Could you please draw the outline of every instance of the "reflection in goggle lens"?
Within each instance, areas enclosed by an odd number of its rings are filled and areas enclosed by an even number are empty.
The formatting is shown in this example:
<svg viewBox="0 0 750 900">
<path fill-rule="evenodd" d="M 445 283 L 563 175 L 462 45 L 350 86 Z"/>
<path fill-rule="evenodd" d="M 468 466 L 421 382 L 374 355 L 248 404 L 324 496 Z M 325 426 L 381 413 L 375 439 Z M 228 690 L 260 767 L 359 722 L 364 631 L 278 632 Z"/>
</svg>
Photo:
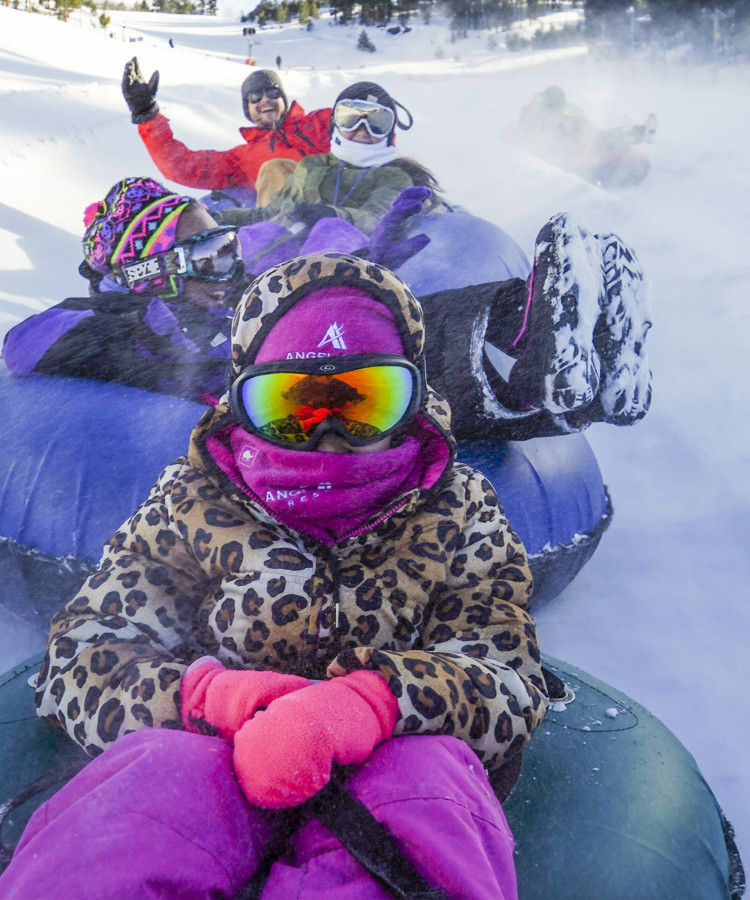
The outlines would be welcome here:
<svg viewBox="0 0 750 900">
<path fill-rule="evenodd" d="M 354 131 L 363 123 L 373 137 L 384 137 L 390 134 L 395 122 L 394 110 L 373 101 L 342 99 L 337 103 L 334 112 L 334 121 L 341 131 Z"/>
<path fill-rule="evenodd" d="M 239 240 L 235 231 L 228 231 L 218 234 L 214 231 L 208 231 L 181 245 L 187 251 L 193 270 L 190 274 L 198 278 L 209 278 L 227 275 L 235 266 L 241 255 L 241 250 Z"/>
<path fill-rule="evenodd" d="M 418 375 L 416 369 L 404 359 L 399 364 L 367 365 L 331 375 L 284 371 L 263 371 L 267 366 L 251 368 L 241 375 L 233 389 L 233 405 L 250 428 L 272 442 L 283 445 L 304 445 L 311 441 L 322 422 L 361 445 L 370 442 L 391 431 L 414 412 L 419 401 Z"/>
</svg>

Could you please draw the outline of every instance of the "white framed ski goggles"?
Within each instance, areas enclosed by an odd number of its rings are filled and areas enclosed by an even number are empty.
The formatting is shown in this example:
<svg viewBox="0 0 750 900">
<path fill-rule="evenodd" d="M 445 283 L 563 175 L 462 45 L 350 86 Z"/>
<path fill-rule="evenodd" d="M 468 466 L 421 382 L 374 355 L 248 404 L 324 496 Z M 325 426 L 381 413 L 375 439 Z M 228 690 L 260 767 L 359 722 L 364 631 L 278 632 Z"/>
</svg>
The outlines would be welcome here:
<svg viewBox="0 0 750 900">
<path fill-rule="evenodd" d="M 113 271 L 118 280 L 132 290 L 144 289 L 150 281 L 163 280 L 175 275 L 208 282 L 223 282 L 232 280 L 244 271 L 240 242 L 234 226 L 220 226 L 197 234 L 164 251 L 133 262 L 114 267 Z"/>
<path fill-rule="evenodd" d="M 396 122 L 396 116 L 392 109 L 376 102 L 356 99 L 340 99 L 335 106 L 333 116 L 334 124 L 343 132 L 354 132 L 363 124 L 371 136 L 381 139 L 391 134 Z"/>
<path fill-rule="evenodd" d="M 365 446 L 388 437 L 411 420 L 421 406 L 424 380 L 422 372 L 411 362 L 400 356 L 369 354 L 294 361 L 290 360 L 250 366 L 241 373 L 231 387 L 230 402 L 235 418 L 249 431 L 278 446 L 303 450 L 312 450 L 326 432 L 340 433 L 351 446 Z"/>
</svg>

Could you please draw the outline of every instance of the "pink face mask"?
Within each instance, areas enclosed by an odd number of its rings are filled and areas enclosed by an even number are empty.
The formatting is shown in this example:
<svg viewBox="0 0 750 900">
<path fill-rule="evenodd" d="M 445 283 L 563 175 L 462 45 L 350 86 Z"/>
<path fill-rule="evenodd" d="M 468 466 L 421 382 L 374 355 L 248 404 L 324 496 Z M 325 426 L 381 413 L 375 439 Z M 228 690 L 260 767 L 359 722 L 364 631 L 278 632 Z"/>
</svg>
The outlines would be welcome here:
<svg viewBox="0 0 750 900">
<path fill-rule="evenodd" d="M 334 544 L 398 508 L 397 499 L 415 489 L 432 487 L 443 473 L 450 456 L 448 446 L 438 433 L 418 419 L 413 433 L 396 447 L 364 454 L 305 452 L 279 448 L 249 434 L 237 425 L 209 439 L 208 448 L 215 460 L 238 487 L 255 498 L 279 521 L 311 535 L 326 545 Z"/>
</svg>

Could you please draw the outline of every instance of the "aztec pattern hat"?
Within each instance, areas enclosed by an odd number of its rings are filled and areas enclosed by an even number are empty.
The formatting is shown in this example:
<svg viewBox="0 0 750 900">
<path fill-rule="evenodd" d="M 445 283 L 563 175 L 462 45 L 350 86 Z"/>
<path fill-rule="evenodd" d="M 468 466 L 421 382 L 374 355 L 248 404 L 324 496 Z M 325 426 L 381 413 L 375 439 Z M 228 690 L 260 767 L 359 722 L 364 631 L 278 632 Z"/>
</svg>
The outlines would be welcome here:
<svg viewBox="0 0 750 900">
<path fill-rule="evenodd" d="M 84 259 L 92 270 L 102 275 L 112 275 L 114 268 L 170 249 L 175 245 L 177 224 L 180 213 L 194 200 L 190 197 L 174 194 L 152 178 L 130 177 L 117 182 L 99 204 L 92 217 L 90 207 L 87 211 L 87 227 L 83 239 Z M 163 296 L 173 296 L 180 292 L 175 276 L 165 276 L 170 283 L 148 285 L 149 289 Z"/>
</svg>

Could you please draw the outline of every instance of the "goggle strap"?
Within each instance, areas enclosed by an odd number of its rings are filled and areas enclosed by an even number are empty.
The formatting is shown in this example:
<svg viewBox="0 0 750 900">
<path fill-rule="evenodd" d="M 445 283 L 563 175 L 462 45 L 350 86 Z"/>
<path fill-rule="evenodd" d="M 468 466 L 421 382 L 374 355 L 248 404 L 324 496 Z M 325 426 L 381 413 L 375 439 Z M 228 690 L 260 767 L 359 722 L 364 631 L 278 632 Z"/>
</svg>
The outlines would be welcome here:
<svg viewBox="0 0 750 900">
<path fill-rule="evenodd" d="M 178 245 L 173 248 L 177 259 L 177 265 L 176 274 L 183 275 L 187 273 L 188 269 L 184 247 Z"/>
<path fill-rule="evenodd" d="M 408 124 L 403 123 L 397 113 L 395 117 L 395 123 L 401 130 L 409 130 L 413 124 L 413 117 L 409 110 L 394 98 L 394 103 L 399 109 L 404 111 L 408 117 Z"/>
<path fill-rule="evenodd" d="M 121 274 L 126 286 L 131 289 L 142 282 L 175 275 L 193 277 L 201 281 L 201 276 L 192 271 L 192 260 L 184 246 L 176 244 L 174 247 L 130 263 L 113 267 L 113 274 Z M 231 280 L 236 273 L 230 269 L 226 274 L 214 280 L 219 281 Z M 235 264 L 234 269 L 238 271 L 241 264 L 241 258 Z"/>
<path fill-rule="evenodd" d="M 132 288 L 141 283 L 170 275 L 182 273 L 169 264 L 166 258 L 172 251 L 152 255 L 137 261 L 116 267 L 112 270 L 116 275 L 119 270 L 128 288 Z"/>
</svg>

